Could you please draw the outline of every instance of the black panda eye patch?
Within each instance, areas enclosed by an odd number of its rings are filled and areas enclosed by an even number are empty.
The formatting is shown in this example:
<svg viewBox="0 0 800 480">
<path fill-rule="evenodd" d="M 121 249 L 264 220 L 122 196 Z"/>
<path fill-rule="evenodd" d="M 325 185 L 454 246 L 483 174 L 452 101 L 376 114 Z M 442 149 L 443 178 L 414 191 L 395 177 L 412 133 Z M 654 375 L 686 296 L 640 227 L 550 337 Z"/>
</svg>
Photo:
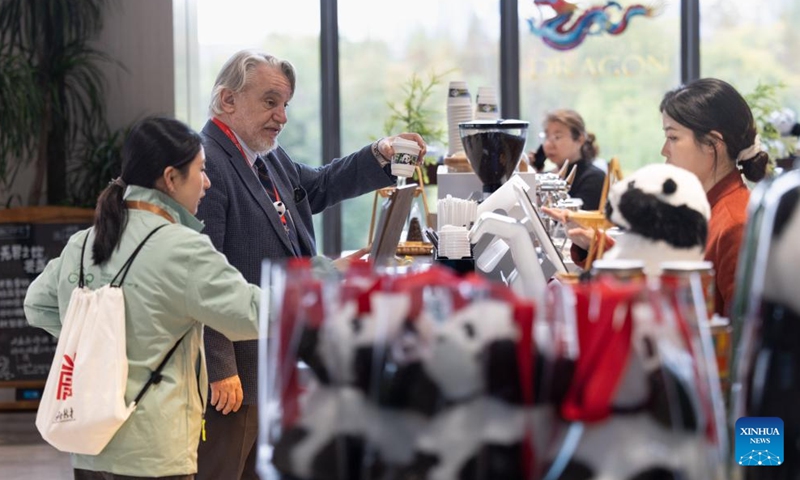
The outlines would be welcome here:
<svg viewBox="0 0 800 480">
<path fill-rule="evenodd" d="M 663 184 L 662 187 L 663 194 L 670 195 L 677 191 L 677 185 L 675 181 L 671 179 L 667 179 Z"/>
<path fill-rule="evenodd" d="M 475 330 L 474 326 L 470 323 L 466 323 L 463 328 L 464 328 L 465 333 L 469 339 L 476 337 L 475 336 Z"/>
</svg>

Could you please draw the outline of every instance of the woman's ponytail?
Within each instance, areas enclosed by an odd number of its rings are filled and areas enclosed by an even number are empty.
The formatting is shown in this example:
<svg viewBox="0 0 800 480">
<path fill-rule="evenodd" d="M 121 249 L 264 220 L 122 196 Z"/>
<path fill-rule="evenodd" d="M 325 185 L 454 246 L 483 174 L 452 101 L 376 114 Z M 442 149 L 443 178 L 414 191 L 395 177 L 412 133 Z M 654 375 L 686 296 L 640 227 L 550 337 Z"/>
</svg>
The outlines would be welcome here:
<svg viewBox="0 0 800 480">
<path fill-rule="evenodd" d="M 757 182 L 763 179 L 766 175 L 769 163 L 769 156 L 767 152 L 759 151 L 754 158 L 741 161 L 739 163 L 740 168 L 746 179 L 752 182 Z"/>
<path fill-rule="evenodd" d="M 596 137 L 593 133 L 587 132 L 585 137 L 586 139 L 584 143 L 581 147 L 582 159 L 590 161 L 594 159 L 598 156 L 599 152 L 599 147 L 596 140 Z"/>
<path fill-rule="evenodd" d="M 92 248 L 92 257 L 95 265 L 100 265 L 104 263 L 110 258 L 113 251 L 118 245 L 127 219 L 127 209 L 123 201 L 123 196 L 125 188 L 121 180 L 117 179 L 109 184 L 99 197 L 96 205 L 94 221 L 95 239 Z"/>
</svg>

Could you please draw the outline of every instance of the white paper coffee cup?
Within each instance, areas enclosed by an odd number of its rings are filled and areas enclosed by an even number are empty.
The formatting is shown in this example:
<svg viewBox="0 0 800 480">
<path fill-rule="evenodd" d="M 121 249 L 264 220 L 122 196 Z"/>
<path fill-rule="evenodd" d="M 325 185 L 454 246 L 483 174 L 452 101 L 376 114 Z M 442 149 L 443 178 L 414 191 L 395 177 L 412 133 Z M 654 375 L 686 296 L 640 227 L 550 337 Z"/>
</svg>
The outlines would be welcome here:
<svg viewBox="0 0 800 480">
<path fill-rule="evenodd" d="M 414 173 L 416 167 L 419 163 L 420 146 L 416 142 L 397 137 L 392 144 L 394 150 L 394 154 L 391 160 L 391 171 L 394 176 L 411 177 Z"/>
<path fill-rule="evenodd" d="M 499 106 L 497 93 L 495 87 L 478 87 L 478 92 L 476 98 L 475 114 L 474 115 L 476 120 L 490 120 L 499 119 Z"/>
<path fill-rule="evenodd" d="M 449 83 L 448 94 L 448 105 L 458 105 L 462 104 L 471 105 L 471 96 L 466 82 L 462 81 L 452 81 Z"/>
</svg>

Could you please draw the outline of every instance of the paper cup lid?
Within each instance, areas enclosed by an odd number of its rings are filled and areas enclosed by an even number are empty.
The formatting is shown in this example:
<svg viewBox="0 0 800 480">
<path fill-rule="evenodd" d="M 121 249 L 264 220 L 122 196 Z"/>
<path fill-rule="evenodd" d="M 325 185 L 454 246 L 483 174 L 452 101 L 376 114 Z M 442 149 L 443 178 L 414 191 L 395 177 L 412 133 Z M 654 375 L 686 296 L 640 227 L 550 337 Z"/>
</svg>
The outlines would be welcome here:
<svg viewBox="0 0 800 480">
<path fill-rule="evenodd" d="M 407 140 L 401 137 L 397 137 L 392 141 L 393 148 L 404 147 L 408 149 L 413 149 L 419 152 L 420 148 L 416 141 Z"/>
<path fill-rule="evenodd" d="M 501 129 L 528 128 L 529 122 L 518 120 L 504 120 L 500 119 L 498 120 L 478 120 L 459 123 L 459 128 L 470 129 L 492 127 Z"/>
</svg>

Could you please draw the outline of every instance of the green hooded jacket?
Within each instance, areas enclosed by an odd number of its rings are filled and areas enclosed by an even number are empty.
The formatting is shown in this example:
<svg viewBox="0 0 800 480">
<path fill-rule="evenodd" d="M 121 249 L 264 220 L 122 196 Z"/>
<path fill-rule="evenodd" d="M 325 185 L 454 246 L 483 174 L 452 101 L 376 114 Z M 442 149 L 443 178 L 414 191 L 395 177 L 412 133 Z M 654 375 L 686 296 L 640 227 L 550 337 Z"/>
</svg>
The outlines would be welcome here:
<svg viewBox="0 0 800 480">
<path fill-rule="evenodd" d="M 201 432 L 201 421 L 208 388 L 203 342 L 203 324 L 207 325 L 236 341 L 254 339 L 258 337 L 258 311 L 262 289 L 246 282 L 242 275 L 216 250 L 207 236 L 200 233 L 204 225 L 170 197 L 156 190 L 129 185 L 124 199 L 147 202 L 163 209 L 176 221 L 171 224 L 163 217 L 145 210 L 129 209 L 127 222 L 118 247 L 106 263 L 99 267 L 91 261 L 91 246 L 94 240 L 93 228 L 73 234 L 60 257 L 50 261 L 43 272 L 30 284 L 24 304 L 27 320 L 33 326 L 42 328 L 58 337 L 72 290 L 76 288 L 82 243 L 89 234 L 84 263 L 87 286 L 92 290 L 108 284 L 148 233 L 160 225 L 167 224 L 150 238 L 134 261 L 122 287 L 125 298 L 127 349 L 129 368 L 125 399 L 130 403 L 172 346 L 187 333 L 163 371 L 163 380 L 150 388 L 132 415 L 122 426 L 103 451 L 96 456 L 71 455 L 74 468 L 134 476 L 155 477 L 191 474 L 197 472 L 197 448 Z"/>
</svg>

